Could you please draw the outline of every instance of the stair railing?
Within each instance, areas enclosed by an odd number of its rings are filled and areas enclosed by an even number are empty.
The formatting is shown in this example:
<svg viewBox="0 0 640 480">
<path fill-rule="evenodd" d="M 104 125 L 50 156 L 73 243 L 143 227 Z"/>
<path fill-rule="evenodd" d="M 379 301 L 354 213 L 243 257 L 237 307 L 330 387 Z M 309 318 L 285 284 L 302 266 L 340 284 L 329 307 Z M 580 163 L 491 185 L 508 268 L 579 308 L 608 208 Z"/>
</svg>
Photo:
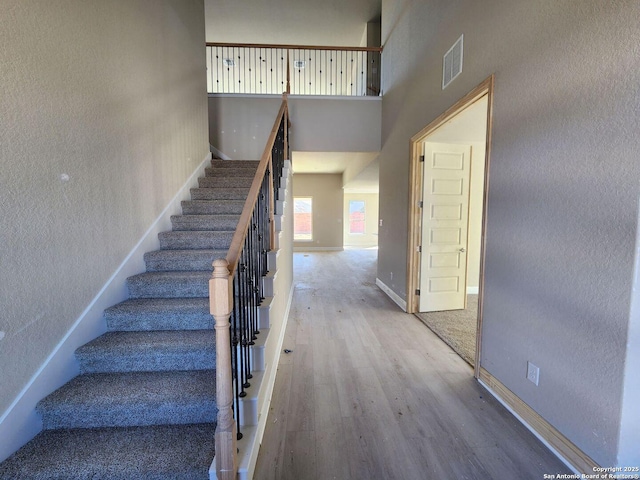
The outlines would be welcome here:
<svg viewBox="0 0 640 480">
<path fill-rule="evenodd" d="M 259 44 L 227 43 L 206 43 L 207 85 L 209 93 L 219 94 L 278 94 L 283 91 L 295 95 L 364 96 L 380 96 L 381 62 L 382 47 L 359 47 Z"/>
<path fill-rule="evenodd" d="M 275 245 L 275 209 L 280 196 L 280 179 L 288 149 L 288 129 L 289 125 L 287 97 L 285 92 L 282 103 L 255 175 L 226 258 L 213 261 L 214 270 L 209 284 L 210 296 L 210 311 L 215 320 L 216 340 L 216 396 L 218 411 L 215 438 L 217 479 L 222 480 L 235 480 L 237 472 L 237 442 L 242 436 L 240 424 L 241 416 L 240 403 L 251 383 L 252 369 L 251 347 L 259 335 L 259 305 L 264 298 L 263 279 L 268 270 L 268 253 Z"/>
</svg>

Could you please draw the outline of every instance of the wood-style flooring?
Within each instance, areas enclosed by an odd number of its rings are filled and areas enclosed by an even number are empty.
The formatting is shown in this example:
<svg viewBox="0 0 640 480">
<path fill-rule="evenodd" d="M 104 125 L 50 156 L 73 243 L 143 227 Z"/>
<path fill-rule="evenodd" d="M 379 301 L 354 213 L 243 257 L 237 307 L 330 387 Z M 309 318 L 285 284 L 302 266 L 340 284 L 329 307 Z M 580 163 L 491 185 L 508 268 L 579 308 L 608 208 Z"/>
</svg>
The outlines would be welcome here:
<svg viewBox="0 0 640 480">
<path fill-rule="evenodd" d="M 446 479 L 542 479 L 544 474 L 570 473 L 564 465 L 553 455 L 474 379 L 472 368 L 414 316 L 403 312 L 375 285 L 377 250 L 348 250 L 340 252 L 294 254 L 294 298 L 283 347 L 292 353 L 281 353 L 271 406 L 254 476 L 255 480 L 360 479 Z"/>
</svg>

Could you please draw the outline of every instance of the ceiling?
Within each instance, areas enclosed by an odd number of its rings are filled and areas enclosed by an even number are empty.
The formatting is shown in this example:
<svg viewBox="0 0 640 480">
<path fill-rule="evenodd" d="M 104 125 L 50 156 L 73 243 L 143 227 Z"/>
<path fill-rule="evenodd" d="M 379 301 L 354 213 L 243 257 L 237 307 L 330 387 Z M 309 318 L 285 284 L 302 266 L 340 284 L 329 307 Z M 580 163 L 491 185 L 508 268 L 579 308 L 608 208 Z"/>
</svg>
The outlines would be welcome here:
<svg viewBox="0 0 640 480">
<path fill-rule="evenodd" d="M 343 189 L 348 192 L 374 193 L 378 192 L 378 152 L 307 152 L 293 151 L 292 156 L 292 169 L 295 174 L 341 174 L 343 179 Z"/>
<path fill-rule="evenodd" d="M 381 12 L 381 0 L 231 0 L 205 0 L 206 41 L 211 42 L 291 44 L 333 46 L 362 46 L 367 21 L 379 19 Z"/>
</svg>

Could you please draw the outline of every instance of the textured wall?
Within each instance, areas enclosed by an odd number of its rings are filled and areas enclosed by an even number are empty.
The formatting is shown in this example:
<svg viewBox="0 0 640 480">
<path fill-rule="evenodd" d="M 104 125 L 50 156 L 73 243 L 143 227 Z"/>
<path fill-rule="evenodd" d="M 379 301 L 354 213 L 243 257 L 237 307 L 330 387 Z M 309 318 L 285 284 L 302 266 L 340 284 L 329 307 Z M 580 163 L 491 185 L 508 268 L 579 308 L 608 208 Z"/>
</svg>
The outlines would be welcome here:
<svg viewBox="0 0 640 480">
<path fill-rule="evenodd" d="M 638 125 L 640 121 L 638 56 L 640 3 L 634 0 L 603 2 L 599 1 L 547 0 L 535 2 L 514 2 L 506 0 L 449 2 L 438 0 L 421 2 L 383 0 L 384 88 L 380 181 L 381 215 L 378 278 L 390 286 L 389 271 L 397 272 L 394 291 L 404 298 L 406 261 L 409 138 L 492 73 L 496 76 L 486 255 L 485 300 L 482 365 L 590 456 L 605 466 L 616 462 L 621 415 L 621 396 L 628 325 L 640 174 Z M 465 45 L 463 74 L 442 92 L 442 56 L 462 33 Z M 542 368 L 538 388 L 525 379 L 527 359 Z"/>
<path fill-rule="evenodd" d="M 233 0 L 205 0 L 207 41 L 212 42 L 272 43 L 282 44 L 348 46 L 358 46 L 366 32 L 367 22 L 380 16 L 380 0 L 325 0 L 321 2 L 314 0 L 244 0 L 240 2 Z"/>
<path fill-rule="evenodd" d="M 342 174 L 295 174 L 293 178 L 293 197 L 312 197 L 312 234 L 313 238 L 311 242 L 307 241 L 294 242 L 294 247 L 299 250 L 307 248 L 314 249 L 341 249 L 343 245 L 343 201 Z M 295 164 L 295 152 L 291 163 Z"/>
<path fill-rule="evenodd" d="M 157 216 L 207 154 L 207 114 L 204 51 L 204 9 L 202 0 L 140 0 L 105 2 L 96 0 L 0 1 L 0 25 L 0 163 L 3 169 L 0 178 L 0 330 L 6 333 L 0 344 L 0 413 L 5 411 Z"/>
<path fill-rule="evenodd" d="M 381 100 L 377 97 L 364 99 L 360 98 L 345 99 L 290 97 L 288 105 L 292 125 L 289 135 L 291 151 L 334 152 L 365 152 L 380 151 Z M 243 97 L 239 96 L 223 96 L 211 95 L 209 99 L 209 136 L 211 144 L 230 158 L 247 160 L 260 159 L 282 101 L 280 96 Z"/>
</svg>

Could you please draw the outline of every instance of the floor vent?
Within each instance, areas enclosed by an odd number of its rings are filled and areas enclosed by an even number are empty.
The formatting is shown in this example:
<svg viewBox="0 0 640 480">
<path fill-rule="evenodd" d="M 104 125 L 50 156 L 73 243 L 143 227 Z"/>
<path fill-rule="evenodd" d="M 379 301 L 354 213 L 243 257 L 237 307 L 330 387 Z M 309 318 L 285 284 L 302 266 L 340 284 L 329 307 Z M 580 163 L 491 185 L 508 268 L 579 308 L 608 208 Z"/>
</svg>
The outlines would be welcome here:
<svg viewBox="0 0 640 480">
<path fill-rule="evenodd" d="M 443 58 L 443 80 L 442 89 L 444 89 L 462 72 L 463 56 L 463 36 L 462 34 L 452 47 L 446 53 Z"/>
</svg>

